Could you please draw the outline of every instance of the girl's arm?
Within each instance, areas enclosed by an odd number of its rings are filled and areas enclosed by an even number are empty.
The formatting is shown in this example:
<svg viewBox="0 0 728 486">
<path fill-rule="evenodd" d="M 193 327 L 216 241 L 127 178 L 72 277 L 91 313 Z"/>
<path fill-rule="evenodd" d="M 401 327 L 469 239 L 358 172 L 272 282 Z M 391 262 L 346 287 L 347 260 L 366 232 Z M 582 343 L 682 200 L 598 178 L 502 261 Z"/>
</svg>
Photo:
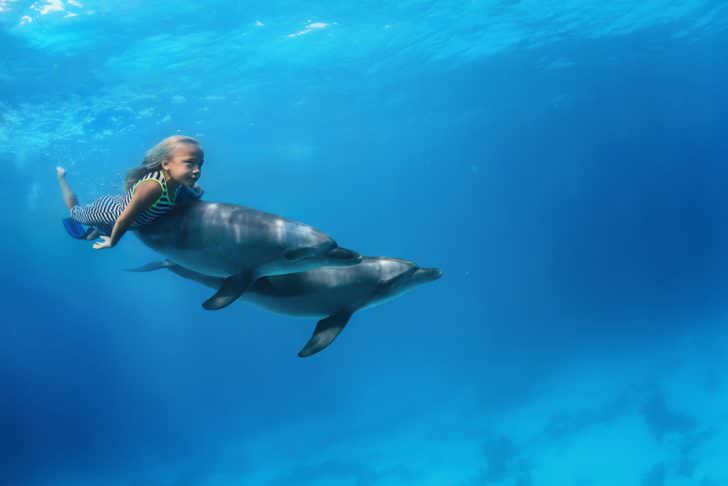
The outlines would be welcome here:
<svg viewBox="0 0 728 486">
<path fill-rule="evenodd" d="M 155 180 L 149 180 L 139 184 L 136 188 L 130 202 L 115 223 L 110 237 L 101 236 L 102 241 L 93 244 L 93 248 L 98 250 L 109 248 L 115 246 L 127 230 L 136 217 L 154 204 L 158 200 L 162 193 L 162 188 Z"/>
</svg>

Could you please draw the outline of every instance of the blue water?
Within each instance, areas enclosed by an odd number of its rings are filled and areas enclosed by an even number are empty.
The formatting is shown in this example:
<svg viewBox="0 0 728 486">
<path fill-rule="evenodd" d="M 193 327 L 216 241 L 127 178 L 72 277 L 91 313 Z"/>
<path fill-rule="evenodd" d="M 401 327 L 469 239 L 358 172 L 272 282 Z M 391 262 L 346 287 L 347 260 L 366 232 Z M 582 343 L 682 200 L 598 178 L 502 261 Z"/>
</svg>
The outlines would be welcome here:
<svg viewBox="0 0 728 486">
<path fill-rule="evenodd" d="M 324 2 L 0 0 L 0 162 L 3 172 L 0 265 L 0 484 L 40 486 L 403 485 L 728 486 L 728 325 L 727 139 L 728 1 L 583 1 L 491 0 Z M 59 222 L 65 215 L 53 168 L 63 164 L 82 202 L 120 189 L 123 175 L 156 142 L 176 132 L 198 137 L 205 148 L 204 198 L 252 206 L 316 226 L 362 254 L 400 257 L 443 269 L 444 277 L 378 307 L 358 312 L 333 345 L 311 358 L 297 358 L 316 321 L 277 315 L 244 304 L 209 313 L 199 306 L 212 292 L 168 273 L 132 274 L 122 271 L 160 258 L 129 233 L 115 249 L 99 252 L 66 236 Z"/>
</svg>

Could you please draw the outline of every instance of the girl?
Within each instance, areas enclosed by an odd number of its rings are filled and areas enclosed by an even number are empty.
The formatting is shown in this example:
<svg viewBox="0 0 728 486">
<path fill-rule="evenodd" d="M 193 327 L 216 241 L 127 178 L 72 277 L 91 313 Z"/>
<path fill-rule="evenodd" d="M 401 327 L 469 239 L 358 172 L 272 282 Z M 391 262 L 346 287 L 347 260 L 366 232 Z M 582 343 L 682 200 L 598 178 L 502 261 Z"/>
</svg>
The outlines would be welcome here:
<svg viewBox="0 0 728 486">
<path fill-rule="evenodd" d="M 166 138 L 148 151 L 141 165 L 128 171 L 125 182 L 124 194 L 103 196 L 87 206 L 80 207 L 76 196 L 65 179 L 66 171 L 61 167 L 56 168 L 59 183 L 65 203 L 69 210 L 71 218 L 64 220 L 64 224 L 71 235 L 77 238 L 93 239 L 100 234 L 101 241 L 93 244 L 94 249 L 99 250 L 114 247 L 126 231 L 151 223 L 174 208 L 177 202 L 186 197 L 197 199 L 202 195 L 203 191 L 196 183 L 201 174 L 201 169 L 204 162 L 204 154 L 197 139 L 185 136 L 177 135 Z M 81 224 L 88 225 L 94 229 L 84 233 Z"/>
</svg>

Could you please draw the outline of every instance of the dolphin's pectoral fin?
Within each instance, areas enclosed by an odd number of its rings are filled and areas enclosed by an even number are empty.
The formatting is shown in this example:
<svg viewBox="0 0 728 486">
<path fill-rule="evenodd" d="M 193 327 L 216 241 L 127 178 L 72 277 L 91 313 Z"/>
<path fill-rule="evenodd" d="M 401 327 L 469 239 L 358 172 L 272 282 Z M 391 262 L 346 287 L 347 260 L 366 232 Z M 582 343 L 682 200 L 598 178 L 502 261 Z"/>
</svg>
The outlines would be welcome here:
<svg viewBox="0 0 728 486">
<path fill-rule="evenodd" d="M 207 310 L 218 310 L 230 304 L 240 297 L 252 284 L 255 279 L 255 273 L 248 270 L 236 275 L 225 278 L 221 286 L 216 293 L 201 305 Z"/>
<path fill-rule="evenodd" d="M 320 351 L 328 346 L 338 335 L 343 329 L 348 322 L 353 312 L 350 310 L 345 310 L 332 315 L 319 321 L 312 336 L 308 342 L 298 354 L 299 357 L 308 357 Z"/>
</svg>

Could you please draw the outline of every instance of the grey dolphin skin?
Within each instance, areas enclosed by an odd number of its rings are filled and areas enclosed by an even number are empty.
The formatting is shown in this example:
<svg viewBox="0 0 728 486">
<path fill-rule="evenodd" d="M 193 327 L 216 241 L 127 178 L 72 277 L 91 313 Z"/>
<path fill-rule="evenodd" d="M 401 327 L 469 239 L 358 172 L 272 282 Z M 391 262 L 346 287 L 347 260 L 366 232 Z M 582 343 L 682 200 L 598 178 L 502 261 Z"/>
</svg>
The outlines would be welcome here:
<svg viewBox="0 0 728 486">
<path fill-rule="evenodd" d="M 362 260 L 358 253 L 338 247 L 337 243 L 326 234 L 310 226 L 268 213 L 236 205 L 198 201 L 191 201 L 183 204 L 154 223 L 140 228 L 136 233 L 143 243 L 166 257 L 191 270 L 208 275 L 221 277 L 216 293 L 202 304 L 205 309 L 214 310 L 227 306 L 244 293 L 258 277 L 262 276 L 303 271 L 322 266 L 339 266 L 356 264 Z"/>
<path fill-rule="evenodd" d="M 355 311 L 373 306 L 402 294 L 421 284 L 439 279 L 442 274 L 438 268 L 421 268 L 407 260 L 383 257 L 364 257 L 358 265 L 334 267 L 322 267 L 298 273 L 261 277 L 253 283 L 242 299 L 277 313 L 295 316 L 320 318 L 311 338 L 297 356 L 304 357 L 310 356 L 327 347 L 343 329 Z M 214 288 L 219 287 L 223 279 L 199 273 L 166 260 L 149 264 L 131 271 L 145 272 L 165 268 L 181 276 Z"/>
</svg>

